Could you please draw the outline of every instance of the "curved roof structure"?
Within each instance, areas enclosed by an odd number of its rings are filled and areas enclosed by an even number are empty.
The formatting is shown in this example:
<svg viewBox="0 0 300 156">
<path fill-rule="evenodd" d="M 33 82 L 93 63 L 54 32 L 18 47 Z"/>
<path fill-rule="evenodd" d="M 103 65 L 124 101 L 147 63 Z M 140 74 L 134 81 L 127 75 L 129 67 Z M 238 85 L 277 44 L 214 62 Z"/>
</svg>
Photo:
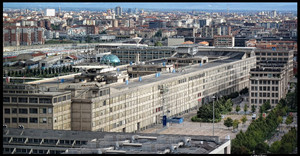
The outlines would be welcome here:
<svg viewBox="0 0 300 156">
<path fill-rule="evenodd" d="M 107 55 L 105 55 L 101 58 L 100 63 L 106 63 L 119 64 L 120 63 L 120 59 L 115 55 L 111 54 Z"/>
</svg>

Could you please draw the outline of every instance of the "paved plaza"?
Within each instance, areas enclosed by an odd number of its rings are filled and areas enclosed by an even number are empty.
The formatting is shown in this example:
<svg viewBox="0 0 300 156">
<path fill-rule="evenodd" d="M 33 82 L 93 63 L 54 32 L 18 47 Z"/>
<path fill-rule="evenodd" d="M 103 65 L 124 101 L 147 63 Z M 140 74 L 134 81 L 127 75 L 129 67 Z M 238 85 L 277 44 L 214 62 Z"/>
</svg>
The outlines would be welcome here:
<svg viewBox="0 0 300 156">
<path fill-rule="evenodd" d="M 193 122 L 191 121 L 191 117 L 196 115 L 196 109 L 188 114 L 184 115 L 184 122 L 180 124 L 169 123 L 169 127 L 167 127 L 163 128 L 162 125 L 158 125 L 154 127 L 145 130 L 140 133 L 149 133 L 170 134 L 174 134 L 195 135 L 199 135 L 212 136 L 213 134 L 213 123 Z M 240 120 L 241 119 L 243 115 L 225 115 L 225 118 L 220 121 L 219 123 L 215 123 L 214 128 L 214 136 L 218 136 L 222 139 L 226 139 L 224 138 L 228 135 L 230 135 L 231 140 L 232 138 L 233 140 L 238 132 L 232 132 L 232 127 L 229 127 L 229 129 L 224 125 L 224 121 L 223 120 L 228 117 L 230 117 L 234 120 L 236 119 Z M 238 131 L 240 131 L 241 129 L 245 132 L 247 129 L 252 120 L 251 115 L 247 115 L 247 120 L 244 126 L 241 122 L 239 125 Z"/>
</svg>

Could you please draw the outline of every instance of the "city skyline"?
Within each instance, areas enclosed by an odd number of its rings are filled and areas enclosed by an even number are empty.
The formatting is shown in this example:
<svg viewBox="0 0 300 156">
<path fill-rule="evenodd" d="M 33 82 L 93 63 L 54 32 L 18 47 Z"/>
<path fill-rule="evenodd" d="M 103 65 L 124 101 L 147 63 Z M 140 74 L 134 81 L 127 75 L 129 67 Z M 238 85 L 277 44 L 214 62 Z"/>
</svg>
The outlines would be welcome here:
<svg viewBox="0 0 300 156">
<path fill-rule="evenodd" d="M 129 8 L 152 9 L 164 9 L 169 8 L 167 9 L 195 10 L 199 9 L 208 10 L 226 10 L 227 8 L 230 10 L 271 10 L 284 11 L 288 10 L 293 11 L 297 11 L 297 2 L 281 3 L 189 3 L 191 2 L 184 3 L 178 2 L 180 3 L 164 3 L 166 2 L 158 3 L 147 2 L 133 3 L 129 2 L 123 3 L 71 3 L 47 3 L 47 5 L 44 3 L 15 3 L 5 2 L 3 4 L 3 8 L 12 8 L 19 7 L 17 8 L 38 7 L 58 7 L 65 8 L 63 7 L 72 8 L 93 8 L 106 9 L 113 8 L 119 6 L 125 8 Z"/>
</svg>

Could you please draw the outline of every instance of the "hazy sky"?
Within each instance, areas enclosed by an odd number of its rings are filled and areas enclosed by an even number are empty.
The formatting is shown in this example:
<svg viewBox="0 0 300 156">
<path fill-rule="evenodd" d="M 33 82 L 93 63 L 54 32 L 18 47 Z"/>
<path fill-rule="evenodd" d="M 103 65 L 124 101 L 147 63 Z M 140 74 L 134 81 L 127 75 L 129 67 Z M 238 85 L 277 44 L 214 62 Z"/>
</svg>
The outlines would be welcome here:
<svg viewBox="0 0 300 156">
<path fill-rule="evenodd" d="M 43 8 L 48 7 L 56 7 L 60 6 L 63 10 L 63 7 L 90 8 L 113 8 L 117 6 L 121 6 L 123 8 L 156 9 L 166 9 L 164 8 L 173 9 L 191 9 L 196 10 L 207 9 L 216 10 L 227 9 L 227 7 L 231 10 L 275 10 L 279 11 L 280 10 L 284 10 L 297 11 L 297 2 L 285 3 L 230 3 L 181 3 L 183 2 L 177 3 L 152 3 L 148 2 L 136 3 L 57 3 L 59 2 L 53 3 L 8 3 L 6 2 L 2 4 L 4 8 L 11 7 L 17 8 L 32 7 L 39 7 Z"/>
</svg>

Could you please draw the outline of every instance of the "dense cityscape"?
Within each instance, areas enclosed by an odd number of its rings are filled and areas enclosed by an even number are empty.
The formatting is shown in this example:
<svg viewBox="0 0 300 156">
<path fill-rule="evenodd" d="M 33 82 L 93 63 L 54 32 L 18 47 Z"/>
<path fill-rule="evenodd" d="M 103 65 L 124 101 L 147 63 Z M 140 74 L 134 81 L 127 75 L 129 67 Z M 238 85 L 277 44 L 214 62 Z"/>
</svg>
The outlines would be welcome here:
<svg viewBox="0 0 300 156">
<path fill-rule="evenodd" d="M 12 3 L 4 2 L 3 10 L 3 154 L 297 154 L 297 26 L 297 3 L 110 3 Z"/>
</svg>

